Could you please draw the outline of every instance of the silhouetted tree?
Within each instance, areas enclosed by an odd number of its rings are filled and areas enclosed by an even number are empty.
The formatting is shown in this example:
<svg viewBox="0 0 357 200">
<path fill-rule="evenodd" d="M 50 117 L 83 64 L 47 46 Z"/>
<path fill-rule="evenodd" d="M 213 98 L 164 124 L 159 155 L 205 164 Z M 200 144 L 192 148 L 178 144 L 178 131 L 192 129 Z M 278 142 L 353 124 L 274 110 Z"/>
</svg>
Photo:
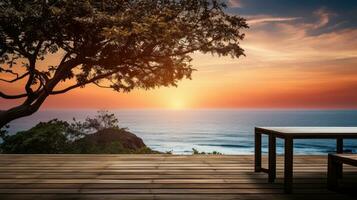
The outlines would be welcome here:
<svg viewBox="0 0 357 200">
<path fill-rule="evenodd" d="M 190 63 L 191 59 L 190 55 L 194 52 L 210 53 L 218 55 L 229 55 L 236 58 L 244 54 L 243 50 L 239 45 L 239 41 L 243 39 L 245 35 L 240 30 L 248 27 L 245 19 L 224 12 L 225 4 L 217 0 L 1 0 L 0 5 L 0 75 L 1 81 L 18 85 L 23 84 L 23 93 L 15 94 L 6 94 L 2 85 L 0 96 L 6 99 L 24 99 L 21 104 L 0 113 L 0 128 L 14 119 L 30 115 L 38 110 L 47 97 L 64 93 L 91 83 L 104 88 L 110 88 L 120 92 L 128 92 L 135 88 L 151 89 L 160 86 L 176 86 L 178 80 L 191 77 L 193 69 Z M 55 66 L 45 66 L 39 62 L 51 54 L 60 59 Z"/>
<path fill-rule="evenodd" d="M 125 131 L 128 129 L 126 128 L 120 128 L 119 125 L 119 121 L 115 114 L 110 112 L 106 110 L 99 110 L 96 115 L 92 118 L 91 117 L 87 117 L 82 123 L 82 121 L 78 121 L 74 118 L 73 117 L 73 121 L 70 125 L 71 136 L 78 136 L 92 133 L 104 130 L 105 129 L 116 129 L 121 131 Z M 75 133 L 79 133 L 80 134 L 75 134 Z"/>
</svg>

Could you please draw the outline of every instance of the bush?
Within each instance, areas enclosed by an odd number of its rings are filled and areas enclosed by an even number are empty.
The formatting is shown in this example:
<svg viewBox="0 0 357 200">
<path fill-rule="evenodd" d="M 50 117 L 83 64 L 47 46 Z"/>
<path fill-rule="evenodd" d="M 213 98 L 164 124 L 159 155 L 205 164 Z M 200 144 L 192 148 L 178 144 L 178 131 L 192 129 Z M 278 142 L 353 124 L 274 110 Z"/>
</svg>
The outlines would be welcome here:
<svg viewBox="0 0 357 200">
<path fill-rule="evenodd" d="M 19 132 L 14 135 L 2 135 L 3 142 L 0 146 L 2 150 L 2 153 L 19 153 L 23 154 L 32 153 L 42 153 L 47 154 L 62 153 L 66 153 L 70 148 L 66 134 L 67 132 L 68 124 L 65 122 L 56 120 L 52 120 L 48 122 L 42 122 L 38 124 L 34 127 L 26 131 Z"/>
<path fill-rule="evenodd" d="M 152 150 L 145 145 L 142 139 L 131 133 L 125 128 L 120 128 L 116 117 L 106 111 L 99 111 L 95 118 L 88 118 L 83 122 L 74 120 L 71 124 L 67 122 L 55 119 L 47 122 L 41 122 L 34 127 L 26 131 L 19 132 L 14 135 L 8 135 L 4 130 L 0 130 L 0 137 L 3 141 L 0 145 L 0 153 L 43 154 L 76 153 L 100 154 L 133 153 L 143 154 L 144 153 L 161 153 Z"/>
<path fill-rule="evenodd" d="M 201 154 L 206 155 L 204 154 L 215 155 L 221 155 L 223 154 L 217 151 L 209 152 L 210 153 L 203 152 L 199 152 L 197 149 L 193 148 L 192 149 L 192 154 L 195 155 Z"/>
</svg>

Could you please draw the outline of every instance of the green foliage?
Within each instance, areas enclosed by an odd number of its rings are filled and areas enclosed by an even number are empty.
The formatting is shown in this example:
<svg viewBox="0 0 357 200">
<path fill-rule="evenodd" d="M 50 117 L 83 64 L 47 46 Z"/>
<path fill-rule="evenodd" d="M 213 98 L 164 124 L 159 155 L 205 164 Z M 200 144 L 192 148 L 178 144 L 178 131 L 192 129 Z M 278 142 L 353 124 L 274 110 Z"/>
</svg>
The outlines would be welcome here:
<svg viewBox="0 0 357 200">
<path fill-rule="evenodd" d="M 210 154 L 217 155 L 221 155 L 223 154 L 217 151 L 213 151 L 212 153 L 207 153 Z"/>
<path fill-rule="evenodd" d="M 99 145 L 95 144 L 87 140 L 80 140 L 76 143 L 75 144 L 76 148 L 74 149 L 72 153 L 79 154 L 93 154 L 97 153 L 106 154 L 119 154 L 117 153 L 124 154 L 148 154 L 159 153 L 161 152 L 154 151 L 149 148 L 150 147 L 145 147 L 135 150 L 124 148 L 120 142 L 116 141 L 109 143 L 111 144 Z"/>
<path fill-rule="evenodd" d="M 118 120 L 113 113 L 109 113 L 108 111 L 102 110 L 97 112 L 99 113 L 94 117 L 96 118 L 86 118 L 86 120 L 84 124 L 85 127 L 89 129 L 93 129 L 96 131 L 98 131 L 109 128 L 115 128 L 119 129 L 119 124 L 118 126 L 119 121 Z"/>
<path fill-rule="evenodd" d="M 237 58 L 245 54 L 239 43 L 244 37 L 243 29 L 248 28 L 246 20 L 238 16 L 225 13 L 225 4 L 218 0 L 86 0 L 8 0 L 0 2 L 0 74 L 10 78 L 2 81 L 18 85 L 23 83 L 24 93 L 9 95 L 0 90 L 0 96 L 9 99 L 27 98 L 24 103 L 14 108 L 16 112 L 10 110 L 0 113 L 0 127 L 15 119 L 34 113 L 50 95 L 61 94 L 73 89 L 80 88 L 92 83 L 100 87 L 109 88 L 119 92 L 128 92 L 136 88 L 150 89 L 162 86 L 176 86 L 179 80 L 190 78 L 194 70 L 191 64 L 191 57 L 193 52 L 209 53 L 221 56 L 229 56 Z M 39 67 L 39 61 L 51 55 L 56 55 L 62 59 L 53 65 Z"/>
<path fill-rule="evenodd" d="M 192 149 L 193 152 L 192 152 L 194 155 L 199 154 L 201 154 L 197 149 L 193 148 Z"/>
<path fill-rule="evenodd" d="M 9 132 L 5 129 L 9 128 L 8 124 L 7 126 L 5 126 L 1 128 L 0 129 L 0 139 L 4 138 L 8 133 Z"/>
<path fill-rule="evenodd" d="M 197 149 L 193 148 L 192 149 L 192 154 L 195 155 L 203 154 L 204 156 L 205 154 L 212 155 L 221 155 L 223 154 L 217 151 L 209 152 L 210 153 L 203 152 L 199 152 Z"/>
<path fill-rule="evenodd" d="M 162 153 L 158 151 L 154 151 L 148 147 L 144 147 L 137 150 L 129 152 L 131 153 L 136 154 L 160 154 Z M 166 153 L 167 155 L 167 152 Z"/>
<path fill-rule="evenodd" d="M 81 133 L 87 133 L 85 134 L 96 132 L 104 129 L 113 128 L 120 130 L 127 130 L 127 128 L 120 128 L 119 125 L 119 121 L 113 113 L 109 113 L 108 111 L 104 110 L 99 110 L 101 111 L 97 111 L 97 115 L 93 118 L 87 117 L 84 122 L 77 121 L 74 117 L 72 124 L 71 122 L 71 128 L 73 132 L 73 134 L 78 133 L 78 135 L 81 135 Z"/>
<path fill-rule="evenodd" d="M 121 153 L 128 153 L 128 151 L 124 148 L 122 147 L 121 143 L 116 141 L 109 144 L 103 145 L 96 145 L 86 140 L 81 139 L 79 142 L 76 142 L 76 147 L 74 153 L 82 154 L 99 153 L 99 152 L 105 154 L 112 154 L 120 152 Z"/>
<path fill-rule="evenodd" d="M 146 147 L 134 150 L 123 147 L 122 143 L 118 140 L 101 144 L 96 143 L 87 137 L 91 135 L 90 131 L 96 130 L 100 131 L 109 128 L 114 129 L 116 133 L 123 133 L 127 130 L 123 128 L 119 128 L 118 121 L 114 114 L 112 114 L 107 111 L 99 111 L 97 115 L 93 118 L 88 118 L 83 122 L 75 121 L 71 124 L 67 122 L 55 119 L 47 122 L 41 122 L 34 127 L 26 131 L 19 132 L 13 135 L 9 135 L 4 133 L 1 137 L 3 141 L 0 145 L 0 153 L 24 153 L 22 154 L 31 153 L 40 154 L 75 153 L 84 154 L 99 153 L 106 154 L 127 153 L 125 154 L 134 153 L 161 153 L 151 150 L 150 148 Z"/>
<path fill-rule="evenodd" d="M 3 142 L 0 147 L 1 147 L 2 153 L 51 153 L 66 153 L 70 149 L 70 145 L 67 139 L 66 132 L 69 125 L 65 122 L 56 120 L 52 120 L 48 122 L 42 122 L 38 124 L 34 127 L 26 131 L 19 132 L 14 135 L 7 135 L 2 138 Z"/>
</svg>

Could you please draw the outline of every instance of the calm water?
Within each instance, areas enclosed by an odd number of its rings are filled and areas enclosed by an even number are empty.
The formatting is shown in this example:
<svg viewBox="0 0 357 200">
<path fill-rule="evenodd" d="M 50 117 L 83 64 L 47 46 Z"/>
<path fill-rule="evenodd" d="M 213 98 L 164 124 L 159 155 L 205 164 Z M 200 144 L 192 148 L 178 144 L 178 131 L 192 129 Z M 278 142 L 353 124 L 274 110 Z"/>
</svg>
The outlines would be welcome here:
<svg viewBox="0 0 357 200">
<path fill-rule="evenodd" d="M 116 114 L 120 121 L 121 127 L 128 127 L 130 131 L 143 138 L 144 142 L 153 149 L 161 151 L 171 151 L 176 154 L 184 154 L 191 153 L 192 148 L 207 152 L 218 151 L 225 154 L 252 154 L 254 141 L 253 132 L 255 126 L 357 126 L 357 110 L 280 110 L 225 110 L 220 110 L 117 110 L 111 111 Z M 55 118 L 63 120 L 70 120 L 74 117 L 79 120 L 83 120 L 86 116 L 95 116 L 96 110 L 49 110 L 39 112 L 30 117 L 17 120 L 10 124 L 10 132 L 14 132 L 27 129 L 39 122 Z M 319 154 L 334 151 L 335 145 L 335 140 L 301 140 L 296 142 L 294 151 L 298 154 Z M 350 149 L 357 153 L 357 140 L 347 140 L 345 143 L 345 148 Z M 282 152 L 282 141 L 278 140 L 277 152 Z M 266 138 L 263 146 L 266 147 Z"/>
</svg>

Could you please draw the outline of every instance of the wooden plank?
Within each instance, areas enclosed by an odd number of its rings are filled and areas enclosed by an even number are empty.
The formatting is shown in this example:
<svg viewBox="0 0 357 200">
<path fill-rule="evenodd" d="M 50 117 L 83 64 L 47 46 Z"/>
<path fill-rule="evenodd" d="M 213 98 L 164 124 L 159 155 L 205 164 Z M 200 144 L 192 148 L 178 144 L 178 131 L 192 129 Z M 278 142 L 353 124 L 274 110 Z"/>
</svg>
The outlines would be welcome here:
<svg viewBox="0 0 357 200">
<path fill-rule="evenodd" d="M 211 155 L 184 156 L 170 155 L 0 155 L 0 199 L 184 199 L 247 199 L 251 200 L 258 199 L 309 199 L 349 199 L 350 196 L 327 191 L 326 186 L 327 156 L 294 156 L 294 194 L 288 196 L 283 194 L 284 158 L 279 155 L 276 160 L 276 183 L 268 183 L 267 174 L 254 172 L 254 157 L 250 155 L 229 156 Z M 345 166 L 345 183 L 352 183 L 357 181 L 357 170 L 353 167 Z M 262 162 L 267 164 L 267 156 L 262 156 Z"/>
<path fill-rule="evenodd" d="M 280 194 L 284 191 L 282 188 L 250 188 L 218 189 L 201 189 L 203 188 L 195 189 L 191 188 L 177 189 L 146 189 L 140 188 L 110 189 L 107 188 L 103 189 L 89 189 L 85 188 L 79 189 L 57 189 L 22 189 L 0 189 L 0 194 L 54 194 L 52 193 L 61 194 L 122 194 L 254 194 L 258 193 L 263 194 Z M 333 193 L 333 192 L 323 189 L 318 190 L 309 188 L 305 188 L 301 189 L 300 188 L 296 188 L 295 194 L 302 193 L 311 194 L 315 193 L 319 194 L 324 193 L 324 194 Z"/>
<path fill-rule="evenodd" d="M 269 189 L 274 188 L 281 188 L 281 184 L 272 184 L 265 182 L 259 183 L 223 183 L 219 184 L 215 183 L 162 183 L 70 183 L 66 184 L 56 183 L 45 183 L 47 184 L 39 183 L 32 183 L 28 184 L 14 183 L 0 184 L 0 188 L 5 189 L 14 189 L 18 188 L 29 189 L 53 189 L 58 188 L 62 189 L 67 188 L 77 188 L 98 189 L 102 188 L 111 189 L 115 189 L 121 188 L 123 189 L 130 188 L 163 189 L 175 189 L 198 188 L 202 188 L 206 189 L 213 188 L 217 189 L 218 188 L 234 189 L 237 188 L 241 189 L 250 188 L 265 188 Z M 313 184 L 301 183 L 295 183 L 293 187 L 300 188 L 314 188 L 321 189 L 326 187 L 326 182 L 318 182 Z"/>
<path fill-rule="evenodd" d="M 240 200 L 264 200 L 268 199 L 281 200 L 299 199 L 310 200 L 334 200 L 338 199 L 351 200 L 355 198 L 353 197 L 341 194 L 312 194 L 308 195 L 302 194 L 295 194 L 287 196 L 282 194 L 263 194 L 265 195 L 257 194 L 204 194 L 206 195 L 198 194 L 96 194 L 89 194 L 75 195 L 71 194 L 69 195 L 63 194 L 65 195 L 42 194 L 38 195 L 30 194 L 15 194 L 13 195 L 0 195 L 0 199 L 19 200 L 17 199 L 26 200 L 30 200 L 37 199 L 35 200 L 52 199 L 76 199 L 111 200 L 116 200 L 120 199 L 131 200 L 135 200 L 139 199 L 146 200 L 160 200 L 164 199 L 177 200 L 198 199 L 217 200 L 233 200 L 231 199 Z"/>
</svg>

